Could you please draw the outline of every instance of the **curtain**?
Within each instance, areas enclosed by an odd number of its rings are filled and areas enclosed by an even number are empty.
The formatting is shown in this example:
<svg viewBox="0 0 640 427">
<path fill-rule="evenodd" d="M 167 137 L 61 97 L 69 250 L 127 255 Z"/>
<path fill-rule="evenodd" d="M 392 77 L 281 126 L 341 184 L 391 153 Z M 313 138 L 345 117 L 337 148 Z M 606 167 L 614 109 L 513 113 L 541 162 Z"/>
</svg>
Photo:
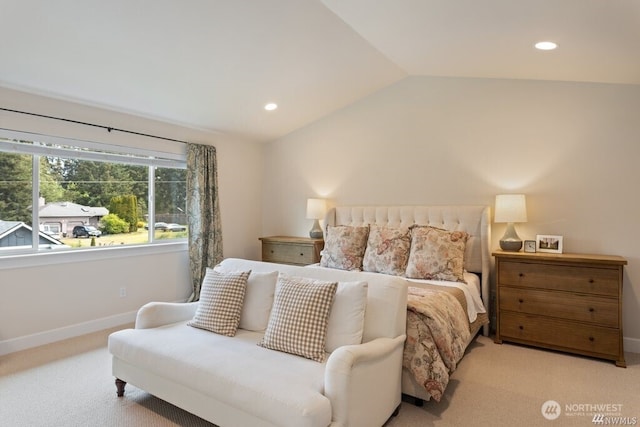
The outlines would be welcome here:
<svg viewBox="0 0 640 427">
<path fill-rule="evenodd" d="M 187 144 L 187 211 L 189 230 L 189 253 L 191 282 L 193 291 L 189 299 L 190 302 L 199 300 L 201 284 L 206 272 L 206 267 L 213 267 L 221 261 L 223 256 L 222 235 L 218 193 L 217 172 L 216 149 L 212 146 L 193 144 Z"/>
</svg>

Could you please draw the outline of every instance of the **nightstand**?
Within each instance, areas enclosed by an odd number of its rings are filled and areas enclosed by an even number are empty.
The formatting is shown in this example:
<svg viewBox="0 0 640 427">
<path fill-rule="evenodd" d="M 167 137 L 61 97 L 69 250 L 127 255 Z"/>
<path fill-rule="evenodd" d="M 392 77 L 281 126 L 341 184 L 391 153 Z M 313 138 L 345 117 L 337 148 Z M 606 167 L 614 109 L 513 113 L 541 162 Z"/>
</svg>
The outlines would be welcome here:
<svg viewBox="0 0 640 427">
<path fill-rule="evenodd" d="M 262 260 L 269 262 L 298 265 L 306 265 L 320 262 L 320 253 L 324 246 L 324 240 L 300 237 L 280 236 L 273 236 L 269 237 L 262 237 L 258 239 L 262 241 Z"/>
<path fill-rule="evenodd" d="M 618 256 L 575 254 L 529 253 L 494 251 L 496 274 L 497 324 L 495 342 L 500 344 L 506 341 L 612 360 L 620 367 L 625 367 L 622 327 L 622 296 L 623 268 L 627 261 Z"/>
</svg>

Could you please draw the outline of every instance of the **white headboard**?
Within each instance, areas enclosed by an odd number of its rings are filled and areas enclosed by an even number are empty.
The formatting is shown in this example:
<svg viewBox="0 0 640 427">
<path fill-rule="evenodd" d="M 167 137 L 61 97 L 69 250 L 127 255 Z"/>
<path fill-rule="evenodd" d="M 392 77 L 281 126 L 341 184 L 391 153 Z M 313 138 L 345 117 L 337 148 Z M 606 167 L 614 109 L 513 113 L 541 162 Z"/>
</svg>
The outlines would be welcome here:
<svg viewBox="0 0 640 427">
<path fill-rule="evenodd" d="M 489 292 L 491 227 L 490 218 L 490 206 L 453 206 L 350 206 L 336 207 L 329 210 L 325 217 L 325 226 L 347 225 L 354 226 L 370 224 L 408 227 L 414 224 L 431 226 L 453 231 L 466 231 L 471 236 L 466 245 L 465 260 L 465 270 L 481 274 L 482 297 L 486 308 L 489 313 L 490 290 Z"/>
</svg>

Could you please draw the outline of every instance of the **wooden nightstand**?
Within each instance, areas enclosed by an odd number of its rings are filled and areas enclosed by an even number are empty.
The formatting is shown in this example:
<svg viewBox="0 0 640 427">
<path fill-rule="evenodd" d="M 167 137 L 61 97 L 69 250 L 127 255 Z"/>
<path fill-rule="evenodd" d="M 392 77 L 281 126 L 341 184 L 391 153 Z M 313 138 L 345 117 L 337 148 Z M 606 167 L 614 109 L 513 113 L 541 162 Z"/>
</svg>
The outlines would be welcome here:
<svg viewBox="0 0 640 427">
<path fill-rule="evenodd" d="M 599 255 L 507 252 L 497 251 L 493 253 L 496 259 L 497 324 L 495 342 L 500 344 L 507 341 L 613 360 L 617 366 L 625 367 L 622 327 L 622 297 L 623 267 L 628 263 L 623 257 Z"/>
<path fill-rule="evenodd" d="M 262 261 L 298 265 L 306 265 L 320 262 L 320 253 L 324 246 L 324 239 L 316 239 L 299 237 L 279 236 L 272 236 L 259 238 L 262 242 Z"/>
</svg>

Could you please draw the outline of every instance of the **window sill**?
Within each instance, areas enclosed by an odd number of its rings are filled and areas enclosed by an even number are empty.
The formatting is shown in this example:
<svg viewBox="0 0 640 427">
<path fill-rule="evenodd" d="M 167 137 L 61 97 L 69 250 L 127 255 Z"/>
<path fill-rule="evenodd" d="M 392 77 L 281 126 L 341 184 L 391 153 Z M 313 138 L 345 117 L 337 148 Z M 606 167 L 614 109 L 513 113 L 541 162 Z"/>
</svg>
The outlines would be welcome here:
<svg viewBox="0 0 640 427">
<path fill-rule="evenodd" d="M 0 257 L 0 270 L 9 269 L 41 266 L 46 265 L 84 262 L 93 261 L 151 255 L 165 253 L 188 251 L 188 243 L 185 239 L 179 242 L 161 243 L 133 246 L 98 247 L 83 249 L 74 249 L 67 251 L 45 252 L 9 255 Z"/>
</svg>

